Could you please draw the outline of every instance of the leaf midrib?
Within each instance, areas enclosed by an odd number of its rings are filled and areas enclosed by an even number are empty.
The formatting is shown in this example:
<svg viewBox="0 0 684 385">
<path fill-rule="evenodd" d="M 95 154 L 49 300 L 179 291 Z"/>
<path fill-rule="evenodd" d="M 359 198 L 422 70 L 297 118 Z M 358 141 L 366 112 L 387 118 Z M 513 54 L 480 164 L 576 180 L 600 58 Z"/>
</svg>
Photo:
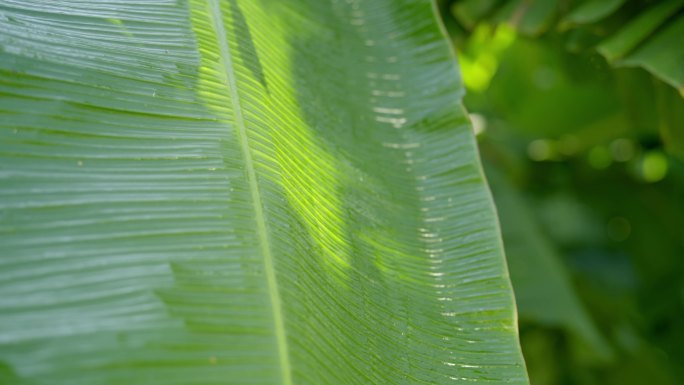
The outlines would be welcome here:
<svg viewBox="0 0 684 385">
<path fill-rule="evenodd" d="M 279 362 L 283 385 L 292 385 L 292 380 L 280 295 L 278 289 L 274 263 L 267 231 L 260 190 L 258 184 L 246 127 L 242 114 L 242 110 L 237 87 L 236 77 L 226 31 L 223 20 L 223 14 L 218 0 L 208 0 L 220 51 L 220 56 L 224 64 L 224 68 L 230 92 L 235 123 L 245 166 L 257 228 L 257 232 L 262 253 L 270 301 L 272 308 L 273 318 L 278 350 Z"/>
</svg>

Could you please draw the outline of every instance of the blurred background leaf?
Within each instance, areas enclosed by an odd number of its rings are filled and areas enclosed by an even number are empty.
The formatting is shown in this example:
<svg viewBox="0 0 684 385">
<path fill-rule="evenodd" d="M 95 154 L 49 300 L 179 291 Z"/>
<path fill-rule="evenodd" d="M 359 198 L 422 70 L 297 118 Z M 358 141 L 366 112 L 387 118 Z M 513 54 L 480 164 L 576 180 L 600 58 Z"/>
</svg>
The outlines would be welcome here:
<svg viewBox="0 0 684 385">
<path fill-rule="evenodd" d="M 607 362 L 612 360 L 612 350 L 598 330 L 579 299 L 572 285 L 567 269 L 563 264 L 553 243 L 544 234 L 531 209 L 516 188 L 494 164 L 485 164 L 490 186 L 497 199 L 496 203 L 500 218 L 509 264 L 510 273 L 514 284 L 520 320 L 563 329 L 570 336 L 577 339 L 579 349 L 585 348 L 584 354 L 598 361 Z"/>
</svg>

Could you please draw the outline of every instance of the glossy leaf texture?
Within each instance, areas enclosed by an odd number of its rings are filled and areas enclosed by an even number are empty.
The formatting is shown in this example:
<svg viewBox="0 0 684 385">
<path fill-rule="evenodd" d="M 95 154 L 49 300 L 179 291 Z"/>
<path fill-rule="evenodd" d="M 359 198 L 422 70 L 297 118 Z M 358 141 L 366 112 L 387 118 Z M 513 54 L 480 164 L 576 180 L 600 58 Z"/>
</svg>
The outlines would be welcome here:
<svg viewBox="0 0 684 385">
<path fill-rule="evenodd" d="M 0 343 L 0 383 L 17 385 L 182 384 L 527 384 L 527 378 L 517 339 L 514 305 L 494 209 L 481 170 L 471 129 L 459 101 L 463 93 L 453 55 L 430 2 L 415 0 L 332 1 L 200 0 L 104 1 L 0 0 Z"/>
</svg>

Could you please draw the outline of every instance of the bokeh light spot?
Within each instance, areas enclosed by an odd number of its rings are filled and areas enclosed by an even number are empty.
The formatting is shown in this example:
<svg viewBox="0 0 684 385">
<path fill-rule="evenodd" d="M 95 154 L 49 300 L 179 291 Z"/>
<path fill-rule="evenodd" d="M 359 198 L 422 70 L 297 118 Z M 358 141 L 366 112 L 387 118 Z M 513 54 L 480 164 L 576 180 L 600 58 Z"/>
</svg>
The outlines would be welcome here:
<svg viewBox="0 0 684 385">
<path fill-rule="evenodd" d="M 662 180 L 667 175 L 668 169 L 668 159 L 661 151 L 655 150 L 645 154 L 641 162 L 640 168 L 641 176 L 645 182 L 656 182 Z"/>
<path fill-rule="evenodd" d="M 624 162 L 628 161 L 634 157 L 635 151 L 635 147 L 632 141 L 628 139 L 624 138 L 620 138 L 615 140 L 611 144 L 610 149 L 614 160 L 618 162 Z"/>
<path fill-rule="evenodd" d="M 542 139 L 538 139 L 529 143 L 527 149 L 528 155 L 532 160 L 537 161 L 544 161 L 551 160 L 555 155 L 555 149 L 553 144 L 550 140 Z"/>
</svg>

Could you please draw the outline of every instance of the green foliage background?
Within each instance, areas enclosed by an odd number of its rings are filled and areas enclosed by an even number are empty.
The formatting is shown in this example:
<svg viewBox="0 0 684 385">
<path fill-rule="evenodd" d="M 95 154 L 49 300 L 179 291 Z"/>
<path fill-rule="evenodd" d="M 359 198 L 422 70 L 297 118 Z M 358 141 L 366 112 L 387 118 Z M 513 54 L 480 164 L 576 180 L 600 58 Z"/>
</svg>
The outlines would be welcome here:
<svg viewBox="0 0 684 385">
<path fill-rule="evenodd" d="M 487 173 L 501 219 L 504 241 L 519 310 L 521 341 L 532 384 L 684 384 L 684 166 L 681 149 L 684 132 L 684 103 L 682 97 L 684 1 L 507 1 L 441 1 L 444 20 L 457 48 L 467 93 L 465 103 L 473 119 Z"/>
</svg>

